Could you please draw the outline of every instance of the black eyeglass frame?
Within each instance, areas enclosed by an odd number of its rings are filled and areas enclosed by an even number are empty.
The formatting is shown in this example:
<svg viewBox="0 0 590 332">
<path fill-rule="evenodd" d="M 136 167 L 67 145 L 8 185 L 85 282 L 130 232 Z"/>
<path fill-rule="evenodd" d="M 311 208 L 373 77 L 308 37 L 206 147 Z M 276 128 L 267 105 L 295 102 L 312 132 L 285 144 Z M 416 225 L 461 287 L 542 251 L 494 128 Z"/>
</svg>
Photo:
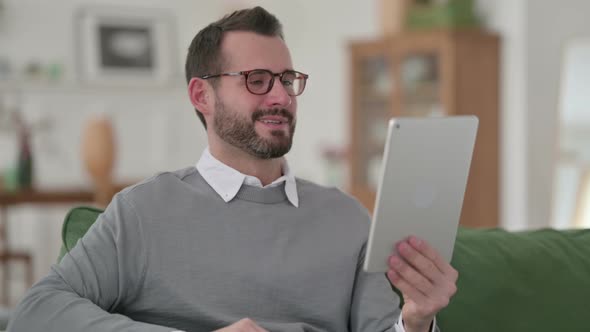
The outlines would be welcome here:
<svg viewBox="0 0 590 332">
<path fill-rule="evenodd" d="M 297 94 L 289 94 L 288 89 L 286 89 L 287 93 L 291 96 L 298 96 L 302 94 L 305 89 L 307 80 L 309 77 L 309 75 L 304 73 L 293 70 L 286 70 L 281 73 L 273 73 L 272 71 L 265 69 L 254 69 L 252 70 L 235 72 L 231 72 L 209 75 L 200 76 L 201 79 L 207 79 L 220 77 L 225 76 L 245 76 L 246 85 L 246 89 L 251 93 L 255 95 L 262 95 L 266 94 L 271 91 L 275 81 L 275 77 L 279 77 L 279 81 L 283 82 L 282 81 L 283 76 L 287 74 L 295 74 L 295 76 L 300 75 L 303 79 L 301 91 Z M 265 72 L 271 74 L 271 80 L 270 80 L 266 91 L 259 93 L 251 91 L 248 82 L 249 75 L 254 72 Z"/>
</svg>

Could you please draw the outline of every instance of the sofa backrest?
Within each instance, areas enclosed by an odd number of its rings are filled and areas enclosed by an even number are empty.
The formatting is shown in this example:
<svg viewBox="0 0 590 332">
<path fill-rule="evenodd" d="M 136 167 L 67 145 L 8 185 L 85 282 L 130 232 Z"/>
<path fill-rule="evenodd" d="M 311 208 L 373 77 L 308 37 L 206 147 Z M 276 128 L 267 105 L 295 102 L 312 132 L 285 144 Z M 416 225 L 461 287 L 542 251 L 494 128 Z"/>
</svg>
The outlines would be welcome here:
<svg viewBox="0 0 590 332">
<path fill-rule="evenodd" d="M 452 265 L 459 271 L 458 290 L 448 307 L 442 310 L 437 317 L 443 331 L 476 331 L 480 332 L 497 331 L 590 331 L 588 316 L 590 304 L 590 230 L 574 230 L 560 231 L 549 229 L 513 233 L 498 229 L 481 230 L 460 229 L 453 254 Z"/>
<path fill-rule="evenodd" d="M 65 217 L 62 226 L 62 231 L 61 235 L 62 239 L 62 244 L 58 258 L 58 263 L 68 251 L 73 248 L 79 239 L 83 236 L 96 220 L 103 210 L 92 207 L 80 206 L 81 207 L 76 207 L 70 210 Z"/>
</svg>

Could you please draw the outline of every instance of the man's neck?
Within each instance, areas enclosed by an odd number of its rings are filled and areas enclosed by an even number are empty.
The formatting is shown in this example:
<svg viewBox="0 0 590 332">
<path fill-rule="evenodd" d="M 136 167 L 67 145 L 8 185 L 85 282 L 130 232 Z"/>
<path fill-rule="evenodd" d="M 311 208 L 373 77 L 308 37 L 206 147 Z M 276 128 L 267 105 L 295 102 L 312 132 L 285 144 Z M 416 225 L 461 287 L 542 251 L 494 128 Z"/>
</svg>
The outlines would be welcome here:
<svg viewBox="0 0 590 332">
<path fill-rule="evenodd" d="M 244 174 L 258 178 L 264 186 L 268 185 L 283 175 L 282 172 L 282 158 L 268 159 L 261 159 L 253 156 L 235 147 L 222 147 L 213 144 L 209 146 L 210 153 L 218 160 L 232 168 Z"/>
</svg>

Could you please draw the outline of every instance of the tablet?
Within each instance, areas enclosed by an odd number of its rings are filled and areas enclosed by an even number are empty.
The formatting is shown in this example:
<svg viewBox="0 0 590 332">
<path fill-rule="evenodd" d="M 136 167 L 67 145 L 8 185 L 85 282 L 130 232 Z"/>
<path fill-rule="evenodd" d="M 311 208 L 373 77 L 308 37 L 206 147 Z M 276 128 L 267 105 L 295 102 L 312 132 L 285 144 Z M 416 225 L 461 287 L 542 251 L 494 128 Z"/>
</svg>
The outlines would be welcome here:
<svg viewBox="0 0 590 332">
<path fill-rule="evenodd" d="M 474 116 L 451 116 L 447 117 L 415 118 L 394 118 L 389 121 L 379 184 L 366 252 L 364 267 L 365 272 L 384 272 L 388 270 L 388 258 L 395 250 L 395 244 L 411 235 L 416 236 L 428 242 L 449 263 L 451 259 L 455 240 L 478 127 L 478 118 Z"/>
</svg>

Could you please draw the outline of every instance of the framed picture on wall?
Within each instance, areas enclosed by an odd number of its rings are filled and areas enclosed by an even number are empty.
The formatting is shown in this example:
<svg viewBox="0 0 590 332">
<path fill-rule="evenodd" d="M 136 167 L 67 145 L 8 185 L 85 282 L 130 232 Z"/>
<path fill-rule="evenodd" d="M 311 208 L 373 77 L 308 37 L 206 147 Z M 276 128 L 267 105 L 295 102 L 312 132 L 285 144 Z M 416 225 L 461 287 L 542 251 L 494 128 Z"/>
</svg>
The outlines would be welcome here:
<svg viewBox="0 0 590 332">
<path fill-rule="evenodd" d="M 95 85 L 108 85 L 112 86 L 129 85 L 163 85 L 170 84 L 176 75 L 176 42 L 175 21 L 172 15 L 164 10 L 98 7 L 87 7 L 79 10 L 76 16 L 77 62 L 78 76 L 83 83 Z"/>
</svg>

